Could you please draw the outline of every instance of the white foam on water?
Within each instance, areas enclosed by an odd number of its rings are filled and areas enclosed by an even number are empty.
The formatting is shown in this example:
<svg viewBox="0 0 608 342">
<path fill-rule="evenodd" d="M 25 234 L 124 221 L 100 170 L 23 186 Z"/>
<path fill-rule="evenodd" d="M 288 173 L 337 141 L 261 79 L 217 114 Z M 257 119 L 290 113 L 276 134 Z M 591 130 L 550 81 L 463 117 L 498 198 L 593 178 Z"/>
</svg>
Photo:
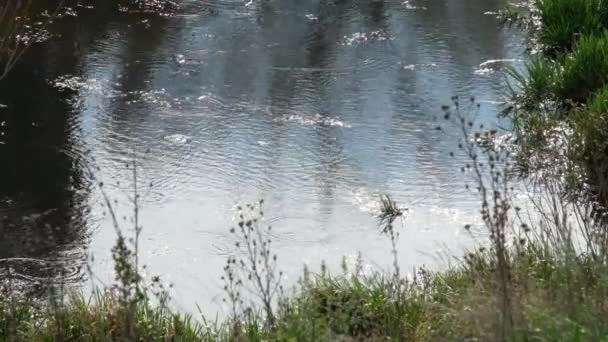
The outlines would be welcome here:
<svg viewBox="0 0 608 342">
<path fill-rule="evenodd" d="M 437 64 L 435 63 L 423 63 L 421 64 L 407 64 L 402 66 L 402 69 L 407 70 L 415 70 L 419 68 L 432 68 L 437 67 Z"/>
<path fill-rule="evenodd" d="M 474 72 L 474 74 L 479 75 L 488 75 L 493 73 L 497 71 L 496 70 L 491 68 L 483 68 L 479 69 L 476 69 Z"/>
<path fill-rule="evenodd" d="M 201 64 L 201 61 L 189 57 L 182 54 L 177 54 L 175 55 L 174 56 L 174 61 L 179 65 L 194 65 Z"/>
<path fill-rule="evenodd" d="M 344 36 L 344 44 L 349 46 L 367 42 L 374 41 L 385 41 L 389 39 L 388 35 L 385 31 L 381 30 L 375 30 L 377 31 L 372 31 L 368 33 L 364 32 L 356 32 L 349 36 Z"/>
<path fill-rule="evenodd" d="M 413 5 L 411 1 L 407 0 L 406 0 L 402 2 L 402 4 L 406 9 L 411 10 L 426 10 L 428 9 L 424 6 L 419 6 Z"/>
<path fill-rule="evenodd" d="M 173 135 L 168 135 L 164 137 L 164 140 L 173 144 L 179 144 L 179 145 L 188 143 L 192 140 L 190 136 L 185 135 L 181 134 L 171 134 Z"/>
<path fill-rule="evenodd" d="M 514 64 L 522 60 L 516 59 L 491 59 L 484 62 L 480 63 L 478 67 L 474 73 L 478 75 L 488 75 L 493 73 L 499 70 L 508 64 Z"/>
<path fill-rule="evenodd" d="M 174 58 L 177 64 L 185 64 L 186 62 L 186 58 L 185 56 L 181 54 L 178 54 L 174 56 Z"/>
<path fill-rule="evenodd" d="M 297 114 L 294 114 L 283 117 L 274 119 L 274 121 L 279 122 L 292 122 L 300 124 L 304 126 L 327 126 L 349 128 L 353 127 L 349 123 L 342 121 L 337 118 L 333 118 L 321 115 L 322 114 L 316 114 L 312 116 L 308 116 Z"/>
<path fill-rule="evenodd" d="M 316 16 L 312 14 L 306 14 L 305 17 L 307 19 L 314 22 L 319 21 L 319 18 Z"/>
<path fill-rule="evenodd" d="M 489 66 L 499 66 L 504 64 L 513 63 L 520 61 L 521 60 L 515 59 L 490 59 L 478 65 L 481 67 L 481 68 Z"/>
</svg>

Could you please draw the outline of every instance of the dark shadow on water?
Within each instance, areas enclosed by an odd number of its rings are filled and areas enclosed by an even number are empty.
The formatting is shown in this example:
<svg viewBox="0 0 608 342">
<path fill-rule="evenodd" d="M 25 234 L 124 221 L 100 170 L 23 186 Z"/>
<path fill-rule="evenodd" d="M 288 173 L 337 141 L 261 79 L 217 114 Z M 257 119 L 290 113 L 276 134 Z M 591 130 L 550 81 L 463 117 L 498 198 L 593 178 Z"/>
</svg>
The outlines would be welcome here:
<svg viewBox="0 0 608 342">
<path fill-rule="evenodd" d="M 29 54 L 0 85 L 0 102 L 8 107 L 0 109 L 0 159 L 3 165 L 0 169 L 0 273 L 9 272 L 20 280 L 36 280 L 46 284 L 58 280 L 77 281 L 82 277 L 87 235 L 84 223 L 86 212 L 81 203 L 88 186 L 83 183 L 78 160 L 65 151 L 72 151 L 72 143 L 69 133 L 69 119 L 73 112 L 60 93 L 48 85 L 47 78 L 69 71 L 54 63 L 64 56 L 57 55 L 48 60 L 44 50 L 37 49 Z"/>
</svg>

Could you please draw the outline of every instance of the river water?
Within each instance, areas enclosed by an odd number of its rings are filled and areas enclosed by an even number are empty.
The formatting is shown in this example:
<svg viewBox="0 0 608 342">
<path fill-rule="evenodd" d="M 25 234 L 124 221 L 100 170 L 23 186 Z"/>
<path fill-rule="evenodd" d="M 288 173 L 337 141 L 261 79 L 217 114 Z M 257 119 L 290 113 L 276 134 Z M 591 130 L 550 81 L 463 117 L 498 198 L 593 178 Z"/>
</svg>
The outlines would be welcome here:
<svg viewBox="0 0 608 342">
<path fill-rule="evenodd" d="M 131 225 L 134 159 L 141 204 L 141 259 L 148 274 L 160 274 L 165 282 L 175 284 L 175 305 L 191 310 L 195 302 L 213 313 L 221 296 L 221 268 L 233 247 L 231 228 L 237 205 L 265 199 L 265 221 L 273 226 L 275 245 L 287 284 L 294 281 L 305 263 L 315 269 L 322 260 L 337 266 L 343 256 L 352 261 L 360 251 L 369 268 L 387 268 L 390 264 L 390 243 L 377 227 L 378 195 L 387 192 L 409 211 L 398 242 L 403 269 L 422 264 L 439 265 L 441 256 L 455 254 L 475 242 L 462 225 L 477 221 L 478 205 L 475 195 L 464 189 L 465 180 L 459 170 L 465 159 L 448 156 L 461 138 L 457 130 L 437 130 L 442 105 L 450 102 L 451 95 L 475 96 L 482 105 L 478 120 L 496 125 L 497 103 L 506 92 L 501 67 L 520 62 L 525 54 L 522 34 L 499 28 L 495 13 L 502 0 L 443 0 L 393 1 L 336 0 L 202 1 L 183 2 L 178 10 L 168 15 L 117 12 L 114 8 L 75 8 L 75 16 L 66 16 L 50 27 L 51 39 L 34 47 L 0 88 L 0 216 L 0 256 L 16 276 L 28 280 L 66 279 L 78 284 L 88 277 L 83 265 L 90 262 L 97 282 L 106 283 L 112 281 L 111 247 L 116 236 L 97 185 L 100 181 L 128 235 Z"/>
</svg>

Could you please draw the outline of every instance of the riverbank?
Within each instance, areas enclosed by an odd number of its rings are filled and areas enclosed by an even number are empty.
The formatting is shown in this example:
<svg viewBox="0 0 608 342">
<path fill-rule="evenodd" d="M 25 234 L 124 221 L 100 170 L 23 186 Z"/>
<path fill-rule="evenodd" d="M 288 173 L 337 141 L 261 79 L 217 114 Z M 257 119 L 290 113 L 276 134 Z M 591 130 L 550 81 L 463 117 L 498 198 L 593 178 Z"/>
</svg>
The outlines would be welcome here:
<svg viewBox="0 0 608 342">
<path fill-rule="evenodd" d="M 488 251 L 476 250 L 465 256 L 463 263 L 447 271 L 437 272 L 420 269 L 413 280 L 398 282 L 384 275 L 357 275 L 354 270 L 345 270 L 346 274 L 334 275 L 327 274 L 309 275 L 303 279 L 293 294 L 285 297 L 277 307 L 272 325 L 264 317 L 263 312 L 251 311 L 235 320 L 217 321 L 173 313 L 169 308 L 145 297 L 124 302 L 119 293 L 103 292 L 92 298 L 79 295 L 69 296 L 63 301 L 55 301 L 39 306 L 22 299 L 3 301 L 0 307 L 0 332 L 2 340 L 43 341 L 55 340 L 72 341 L 130 340 L 147 341 L 244 341 L 283 340 L 312 341 L 389 340 L 424 341 L 450 340 L 575 341 L 600 340 L 608 334 L 608 328 L 604 319 L 606 312 L 606 267 L 587 256 L 569 258 L 538 245 L 528 245 L 519 249 L 509 265 L 513 275 L 510 281 L 510 330 L 501 335 L 502 314 L 498 304 L 495 259 Z"/>
<path fill-rule="evenodd" d="M 263 202 L 239 208 L 238 220 L 231 229 L 233 249 L 229 250 L 223 277 L 226 319 L 184 315 L 172 310 L 169 286 L 159 277 L 143 277 L 138 257 L 140 236 L 138 195 L 134 195 L 133 227 L 122 227 L 112 211 L 112 200 L 104 198 L 119 237 L 112 251 L 116 284 L 99 290 L 91 297 L 60 283 L 45 287 L 45 291 L 12 281 L 10 275 L 0 289 L 0 339 L 10 341 L 93 341 L 104 340 L 147 341 L 259 341 L 263 340 L 316 341 L 386 340 L 421 341 L 453 340 L 522 341 L 536 340 L 595 341 L 607 338 L 608 282 L 608 236 L 602 210 L 605 151 L 605 122 L 608 94 L 604 87 L 608 70 L 604 18 L 594 16 L 602 2 L 588 2 L 571 7 L 571 0 L 545 0 L 533 15 L 541 21 L 534 34 L 546 48 L 521 74 L 513 70 L 514 107 L 507 113 L 516 125 L 513 136 L 479 126 L 473 119 L 479 107 L 475 99 L 452 98 L 452 104 L 443 108 L 444 121 L 436 130 L 456 130 L 462 137 L 457 149 L 445 153 L 445 158 L 462 153 L 467 159 L 461 170 L 470 182 L 465 186 L 478 195 L 482 224 L 463 228 L 482 230 L 487 238 L 480 247 L 467 253 L 446 270 L 419 269 L 410 273 L 400 268 L 397 241 L 407 235 L 399 223 L 407 218 L 407 211 L 388 197 L 382 197 L 378 233 L 386 236 L 386 247 L 395 257 L 390 273 L 365 273 L 362 259 L 353 266 L 344 265 L 341 273 L 304 271 L 295 289 L 284 288 L 280 268 L 281 255 L 275 255 L 271 229 L 264 224 Z M 521 176 L 531 195 L 532 213 L 515 206 L 514 176 Z M 574 29 L 558 35 L 558 28 Z M 574 21 L 554 23 L 557 18 Z M 581 28 L 573 22 L 590 23 Z"/>
</svg>

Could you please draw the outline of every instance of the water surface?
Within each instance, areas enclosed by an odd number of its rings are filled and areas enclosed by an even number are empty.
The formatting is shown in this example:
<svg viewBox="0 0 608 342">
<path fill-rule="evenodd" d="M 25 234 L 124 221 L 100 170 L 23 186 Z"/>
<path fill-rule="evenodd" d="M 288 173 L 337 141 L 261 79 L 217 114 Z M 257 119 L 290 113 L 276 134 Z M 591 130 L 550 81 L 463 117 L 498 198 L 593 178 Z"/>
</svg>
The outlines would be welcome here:
<svg viewBox="0 0 608 342">
<path fill-rule="evenodd" d="M 480 121 L 496 123 L 496 104 L 505 92 L 501 66 L 521 62 L 524 47 L 517 31 L 501 30 L 494 14 L 502 0 L 428 0 L 410 1 L 316 0 L 232 1 L 184 1 L 176 13 L 166 16 L 121 13 L 109 8 L 76 8 L 77 16 L 64 18 L 50 28 L 55 37 L 36 47 L 1 87 L 0 132 L 0 208 L 1 254 L 24 279 L 83 279 L 87 253 L 92 254 L 94 275 L 107 284 L 111 279 L 110 250 L 116 235 L 96 183 L 101 181 L 124 227 L 131 227 L 134 159 L 137 166 L 138 190 L 141 196 L 142 258 L 149 274 L 159 274 L 177 287 L 176 304 L 192 310 L 194 301 L 213 310 L 221 292 L 221 267 L 232 248 L 231 228 L 237 205 L 264 199 L 267 224 L 272 224 L 280 262 L 289 283 L 299 274 L 303 264 L 318 265 L 322 259 L 337 265 L 343 255 L 353 260 L 359 251 L 372 268 L 390 265 L 389 241 L 377 229 L 378 194 L 389 193 L 409 211 L 399 242 L 401 263 L 406 270 L 417 264 L 439 264 L 438 256 L 447 249 L 457 251 L 473 242 L 462 226 L 476 220 L 478 205 L 474 195 L 464 189 L 464 180 L 459 170 L 464 158 L 448 156 L 461 139 L 457 130 L 434 130 L 441 123 L 441 107 L 454 95 L 474 96 L 482 103 Z"/>
</svg>

